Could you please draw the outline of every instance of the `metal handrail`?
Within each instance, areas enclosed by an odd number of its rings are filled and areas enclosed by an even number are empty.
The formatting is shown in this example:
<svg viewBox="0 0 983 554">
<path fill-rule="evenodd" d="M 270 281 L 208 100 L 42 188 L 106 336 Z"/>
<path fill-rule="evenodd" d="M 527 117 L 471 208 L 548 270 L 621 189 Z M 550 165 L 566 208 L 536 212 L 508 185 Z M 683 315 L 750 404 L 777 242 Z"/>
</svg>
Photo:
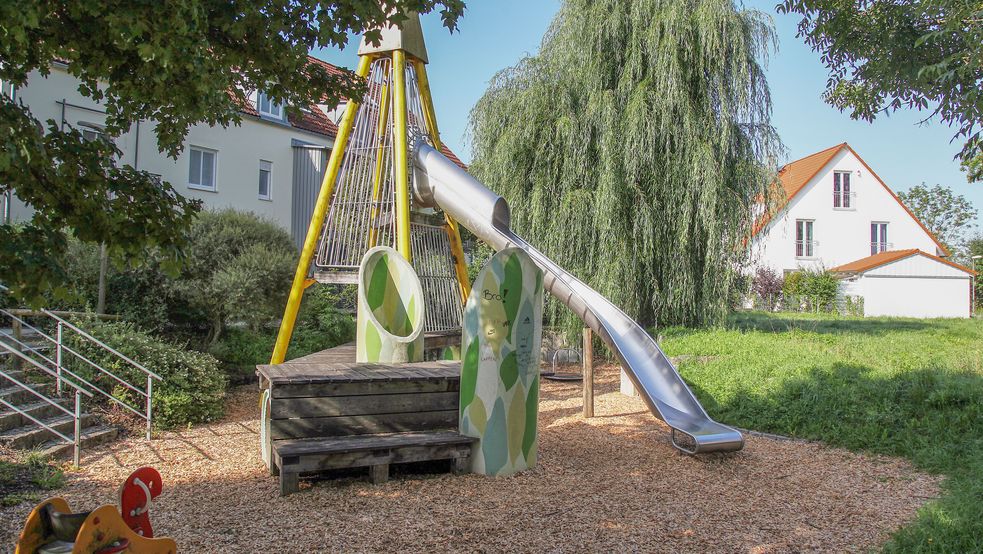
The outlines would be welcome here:
<svg viewBox="0 0 983 554">
<path fill-rule="evenodd" d="M 68 410 L 56 402 L 45 396 L 30 386 L 13 377 L 0 369 L 0 375 L 12 382 L 24 390 L 34 395 L 53 406 L 73 417 L 73 424 L 74 438 L 71 438 L 5 400 L 0 398 L 1 403 L 26 418 L 66 441 L 73 443 L 73 460 L 75 468 L 79 467 L 81 444 L 81 395 L 85 394 L 91 398 L 92 394 L 80 388 L 75 388 L 74 401 L 74 412 Z M 40 367 L 34 360 L 12 349 L 4 343 L 0 344 L 17 355 Z"/>
<path fill-rule="evenodd" d="M 108 351 L 142 371 L 149 376 L 162 382 L 162 377 L 152 371 L 96 338 L 90 334 L 71 323 L 56 315 L 51 311 L 44 309 L 43 312 L 50 317 L 62 323 L 80 334 L 87 339 L 97 344 L 104 349 Z"/>
<path fill-rule="evenodd" d="M 70 347 L 63 344 L 61 340 L 53 338 L 40 329 L 31 325 L 24 320 L 14 315 L 14 311 L 0 309 L 0 313 L 3 313 L 35 332 L 42 337 L 53 343 L 59 350 L 66 350 L 77 358 L 85 362 L 92 367 L 114 379 L 126 387 L 146 397 L 147 393 L 135 387 L 111 372 L 105 369 Z M 0 330 L 0 333 L 10 337 L 20 345 L 40 356 L 50 363 L 57 367 L 61 367 L 61 363 L 46 357 L 36 348 L 31 346 Z M 37 315 L 45 315 L 41 312 L 33 312 Z M 96 388 L 94 384 L 86 382 L 90 386 Z M 77 377 L 81 380 L 86 381 L 80 377 Z M 70 371 L 66 369 L 62 369 L 65 371 Z M 56 350 L 56 358 L 58 354 Z"/>
<path fill-rule="evenodd" d="M 55 373 L 32 358 L 13 348 L 4 342 L 0 341 L 0 345 L 8 351 L 20 358 L 28 362 L 44 372 L 60 380 L 65 382 L 75 389 L 88 397 L 93 397 L 92 393 L 79 385 L 64 377 L 59 376 Z M 70 375 L 94 388 L 92 384 L 68 370 L 64 369 Z M 17 380 L 9 379 L 15 382 Z"/>
<path fill-rule="evenodd" d="M 52 318 L 57 324 L 57 339 L 51 336 L 5 309 L 0 309 L 0 313 L 25 326 L 55 345 L 56 349 L 55 361 L 48 358 L 33 348 L 13 338 L 19 345 L 26 346 L 28 350 L 41 357 L 56 368 L 56 391 L 61 392 L 62 372 L 66 373 L 85 383 L 98 393 L 142 418 L 146 421 L 146 437 L 150 441 L 152 426 L 152 402 L 153 380 L 163 381 L 158 374 L 106 344 L 89 333 L 51 311 L 44 309 L 35 314 Z M 147 380 L 145 392 L 66 345 L 63 340 L 63 331 L 66 327 L 74 331 L 87 340 L 141 371 Z M 66 351 L 129 389 L 138 393 L 144 398 L 144 411 L 142 412 L 110 393 L 100 388 L 64 367 L 63 355 Z M 41 366 L 32 360 L 33 364 L 43 369 L 50 374 L 50 370 Z M 11 336 L 6 333 L 0 332 L 3 336 Z"/>
</svg>

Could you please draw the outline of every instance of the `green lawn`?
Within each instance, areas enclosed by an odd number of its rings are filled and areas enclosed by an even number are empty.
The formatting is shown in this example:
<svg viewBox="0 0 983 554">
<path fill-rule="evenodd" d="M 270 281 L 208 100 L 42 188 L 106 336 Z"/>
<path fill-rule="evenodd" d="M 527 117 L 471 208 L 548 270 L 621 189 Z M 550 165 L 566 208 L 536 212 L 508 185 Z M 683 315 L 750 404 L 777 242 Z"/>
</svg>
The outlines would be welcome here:
<svg viewBox="0 0 983 554">
<path fill-rule="evenodd" d="M 907 457 L 921 470 L 946 475 L 943 498 L 924 506 L 915 522 L 896 534 L 885 547 L 886 551 L 911 552 L 983 552 L 983 320 L 919 320 L 884 318 L 863 319 L 803 314 L 738 313 L 732 316 L 725 328 L 708 330 L 662 329 L 663 346 L 669 356 L 685 355 L 679 369 L 712 416 L 725 423 L 756 430 L 818 440 L 850 449 Z"/>
</svg>

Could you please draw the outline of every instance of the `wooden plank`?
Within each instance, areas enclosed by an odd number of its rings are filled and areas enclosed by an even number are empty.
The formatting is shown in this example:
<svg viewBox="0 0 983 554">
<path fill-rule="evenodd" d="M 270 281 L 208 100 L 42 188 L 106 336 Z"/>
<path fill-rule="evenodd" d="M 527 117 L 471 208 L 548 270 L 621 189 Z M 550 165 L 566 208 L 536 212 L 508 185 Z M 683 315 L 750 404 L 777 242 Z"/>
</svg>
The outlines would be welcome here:
<svg viewBox="0 0 983 554">
<path fill-rule="evenodd" d="M 386 414 L 271 420 L 271 439 L 343 436 L 349 435 L 449 429 L 455 429 L 458 424 L 458 410 L 392 414 Z"/>
<path fill-rule="evenodd" d="M 285 496 L 299 491 L 299 474 L 294 471 L 287 471 L 281 470 L 279 473 L 280 496 Z"/>
<path fill-rule="evenodd" d="M 257 366 L 257 373 L 267 377 L 272 384 L 291 384 L 367 380 L 412 379 L 422 375 L 437 377 L 457 377 L 460 373 L 460 361 L 440 361 L 438 362 L 422 362 L 410 364 L 387 364 L 365 363 L 360 364 L 352 362 L 326 364 L 322 363 L 289 363 L 272 366 Z"/>
<path fill-rule="evenodd" d="M 369 470 L 370 474 L 370 481 L 374 484 L 381 484 L 386 483 L 389 479 L 389 464 L 379 464 L 370 466 Z"/>
<path fill-rule="evenodd" d="M 303 439 L 291 439 L 274 441 L 272 447 L 280 457 L 299 456 L 315 453 L 337 453 L 394 448 L 404 446 L 471 445 L 478 439 L 462 435 L 455 431 L 430 431 L 384 434 L 347 436 L 343 437 L 323 437 Z"/>
<path fill-rule="evenodd" d="M 271 404 L 271 419 L 346 416 L 453 410 L 459 409 L 459 393 L 455 391 L 447 392 L 396 394 L 387 394 L 276 399 Z"/>
<path fill-rule="evenodd" d="M 451 379 L 420 380 L 341 382 L 332 382 L 291 385 L 275 384 L 272 388 L 272 395 L 273 399 L 307 397 L 346 396 L 384 394 L 404 394 L 424 392 L 437 392 L 458 391 L 460 383 L 459 378 Z"/>
<path fill-rule="evenodd" d="M 582 358 L 583 362 L 582 380 L 583 384 L 583 415 L 586 419 L 594 417 L 594 373 L 593 368 L 592 331 L 588 326 L 583 329 L 583 354 Z"/>
<path fill-rule="evenodd" d="M 405 463 L 459 458 L 471 455 L 471 447 L 464 445 L 438 445 L 436 446 L 409 446 L 384 450 L 363 451 L 338 454 L 319 455 L 315 454 L 289 458 L 284 458 L 284 471 L 307 474 L 336 469 L 372 466 L 384 464 Z"/>
</svg>

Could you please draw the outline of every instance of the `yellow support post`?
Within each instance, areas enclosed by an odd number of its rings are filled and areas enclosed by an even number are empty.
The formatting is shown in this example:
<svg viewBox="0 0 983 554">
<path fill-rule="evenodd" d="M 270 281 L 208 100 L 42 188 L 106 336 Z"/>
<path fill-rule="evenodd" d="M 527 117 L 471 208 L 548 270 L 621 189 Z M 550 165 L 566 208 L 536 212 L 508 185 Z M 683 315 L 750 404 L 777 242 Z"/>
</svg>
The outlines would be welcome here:
<svg viewBox="0 0 983 554">
<path fill-rule="evenodd" d="M 392 55 L 393 64 L 394 98 L 394 128 L 393 157 L 395 168 L 395 200 L 396 216 L 397 250 L 408 262 L 412 263 L 412 257 L 410 237 L 410 202 L 408 154 L 408 126 L 406 68 L 406 53 L 402 50 L 393 50 Z"/>
<path fill-rule="evenodd" d="M 386 134 L 388 129 L 389 101 L 389 86 L 387 84 L 382 86 L 379 121 L 377 131 L 377 139 L 379 143 L 376 154 L 376 165 L 373 176 L 373 189 L 372 200 L 373 204 L 370 214 L 367 250 L 377 246 L 378 236 L 378 231 L 375 225 L 378 217 L 383 177 L 382 173 L 384 162 Z"/>
<path fill-rule="evenodd" d="M 271 359 L 271 364 L 278 364 L 284 362 L 301 303 L 310 266 L 330 203 L 358 109 L 360 104 L 351 99 L 347 105 L 329 160 L 315 206 L 297 267 Z M 371 67 L 372 59 L 368 56 L 361 56 L 356 73 L 361 78 L 367 77 Z"/>
<path fill-rule="evenodd" d="M 466 304 L 470 293 L 470 283 L 464 257 L 463 246 L 458 224 L 450 215 L 445 213 L 446 227 L 454 260 L 456 274 L 462 299 L 462 304 Z M 423 62 L 419 60 L 414 60 L 415 66 L 425 120 L 428 132 L 434 141 L 434 145 L 439 151 L 442 146 L 426 70 Z"/>
</svg>

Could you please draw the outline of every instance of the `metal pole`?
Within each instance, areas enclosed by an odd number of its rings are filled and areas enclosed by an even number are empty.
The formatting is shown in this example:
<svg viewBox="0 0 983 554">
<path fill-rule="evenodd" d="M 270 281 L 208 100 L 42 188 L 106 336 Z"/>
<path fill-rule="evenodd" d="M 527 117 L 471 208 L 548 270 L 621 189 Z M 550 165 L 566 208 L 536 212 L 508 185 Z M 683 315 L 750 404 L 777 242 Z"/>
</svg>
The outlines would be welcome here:
<svg viewBox="0 0 983 554">
<path fill-rule="evenodd" d="M 81 432 L 81 422 L 80 418 L 81 414 L 81 392 L 76 388 L 75 395 L 74 431 L 74 444 L 73 459 L 74 467 L 78 469 L 80 462 Z"/>
<path fill-rule="evenodd" d="M 393 147 L 393 162 L 395 166 L 395 194 L 397 249 L 404 259 L 412 264 L 412 253 L 410 235 L 410 208 L 408 124 L 406 69 L 406 53 L 401 50 L 393 50 L 392 55 L 393 63 L 392 67 L 394 91 L 393 104 L 393 116 L 395 125 Z"/>
<path fill-rule="evenodd" d="M 469 296 L 471 287 L 464 256 L 463 246 L 457 222 L 445 211 L 446 231 L 449 237 L 459 287 L 462 300 L 462 304 L 466 304 Z M 436 149 L 440 150 L 442 145 L 435 112 L 425 64 L 419 60 L 414 60 L 422 106 L 425 122 Z"/>
<path fill-rule="evenodd" d="M 310 266 L 321 232 L 347 145 L 358 109 L 358 102 L 349 101 L 337 134 L 318 196 L 297 267 L 271 359 L 271 364 L 279 364 L 284 361 L 302 299 Z M 360 60 L 357 75 L 362 78 L 368 77 L 371 66 L 371 57 L 363 56 Z"/>
<path fill-rule="evenodd" d="M 149 442 L 151 439 L 152 417 L 152 392 L 153 390 L 152 379 L 148 374 L 147 379 L 146 415 L 147 424 L 146 433 L 146 438 Z"/>
<path fill-rule="evenodd" d="M 12 331 L 15 340 L 13 346 L 17 353 L 24 352 L 20 346 L 23 341 L 23 331 L 21 322 L 17 319 L 12 319 Z M 22 363 L 20 356 L 14 355 L 12 362 L 12 370 L 17 371 L 21 369 Z"/>
<path fill-rule="evenodd" d="M 56 336 L 56 393 L 61 396 L 62 392 L 62 383 L 61 378 L 63 357 L 62 356 L 63 332 L 63 324 L 58 321 Z"/>
<path fill-rule="evenodd" d="M 583 385 L 583 414 L 585 418 L 590 418 L 594 417 L 594 383 L 592 330 L 588 327 L 583 328 L 583 354 L 582 359 L 583 369 L 582 373 Z"/>
</svg>

